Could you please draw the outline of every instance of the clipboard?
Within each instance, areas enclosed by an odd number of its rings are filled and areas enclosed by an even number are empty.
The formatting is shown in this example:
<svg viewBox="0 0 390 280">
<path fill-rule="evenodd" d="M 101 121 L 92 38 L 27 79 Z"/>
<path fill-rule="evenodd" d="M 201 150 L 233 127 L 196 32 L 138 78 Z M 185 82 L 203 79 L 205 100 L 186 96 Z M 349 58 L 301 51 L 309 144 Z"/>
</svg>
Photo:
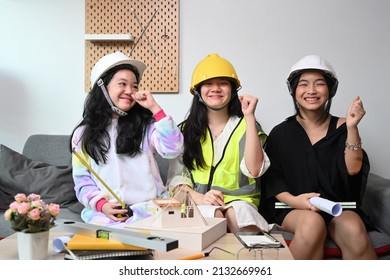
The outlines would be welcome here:
<svg viewBox="0 0 390 280">
<path fill-rule="evenodd" d="M 238 239 L 245 247 L 246 248 L 250 249 L 261 248 L 284 248 L 284 245 L 270 234 L 266 232 L 236 232 L 235 235 Z"/>
</svg>

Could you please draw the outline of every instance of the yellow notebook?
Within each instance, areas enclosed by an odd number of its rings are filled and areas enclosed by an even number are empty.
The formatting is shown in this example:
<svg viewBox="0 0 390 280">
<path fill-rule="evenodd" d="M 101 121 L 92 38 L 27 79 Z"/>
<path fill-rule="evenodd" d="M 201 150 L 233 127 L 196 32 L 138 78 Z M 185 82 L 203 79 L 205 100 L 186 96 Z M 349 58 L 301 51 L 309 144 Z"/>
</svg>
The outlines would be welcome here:
<svg viewBox="0 0 390 280">
<path fill-rule="evenodd" d="M 79 234 L 75 234 L 67 243 L 67 248 L 70 250 L 147 250 L 147 248 L 126 244 L 120 242 L 107 239 L 103 238 L 98 238 Z"/>
</svg>

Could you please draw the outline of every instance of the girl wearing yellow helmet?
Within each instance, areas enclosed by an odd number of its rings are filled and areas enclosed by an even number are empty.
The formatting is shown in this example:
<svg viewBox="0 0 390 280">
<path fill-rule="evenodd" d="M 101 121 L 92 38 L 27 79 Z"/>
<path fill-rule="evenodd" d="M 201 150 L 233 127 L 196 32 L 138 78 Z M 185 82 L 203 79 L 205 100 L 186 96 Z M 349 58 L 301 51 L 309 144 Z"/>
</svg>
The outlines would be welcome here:
<svg viewBox="0 0 390 280">
<path fill-rule="evenodd" d="M 197 65 L 193 73 L 190 91 L 194 96 L 191 108 L 185 121 L 180 124 L 184 139 L 184 154 L 171 163 L 168 187 L 177 191 L 177 186 L 189 192 L 204 217 L 227 217 L 228 232 L 247 231 L 269 231 L 268 223 L 258 212 L 260 193 L 258 179 L 267 169 L 269 165 L 268 158 L 263 149 L 266 140 L 266 136 L 255 118 L 255 111 L 258 100 L 255 96 L 246 95 L 238 96 L 237 92 L 241 85 L 235 70 L 230 62 L 216 54 L 210 54 Z"/>
</svg>

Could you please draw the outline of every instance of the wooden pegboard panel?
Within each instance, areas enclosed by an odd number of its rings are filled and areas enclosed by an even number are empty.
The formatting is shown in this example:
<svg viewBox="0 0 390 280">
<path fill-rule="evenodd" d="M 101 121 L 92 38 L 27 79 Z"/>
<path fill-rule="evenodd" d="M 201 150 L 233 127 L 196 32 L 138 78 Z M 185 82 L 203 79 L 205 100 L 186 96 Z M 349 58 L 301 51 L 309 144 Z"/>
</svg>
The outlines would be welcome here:
<svg viewBox="0 0 390 280">
<path fill-rule="evenodd" d="M 85 91 L 90 92 L 90 73 L 93 66 L 99 58 L 109 53 L 116 51 L 120 51 L 131 56 L 131 58 L 142 60 L 147 66 L 141 81 L 140 87 L 144 89 L 148 89 L 155 93 L 178 93 L 179 87 L 179 0 L 166 0 L 162 1 L 142 0 L 85 0 L 85 34 L 132 34 L 133 41 L 121 41 L 117 40 L 101 41 L 85 40 Z M 146 32 L 142 32 L 146 27 Z"/>
</svg>

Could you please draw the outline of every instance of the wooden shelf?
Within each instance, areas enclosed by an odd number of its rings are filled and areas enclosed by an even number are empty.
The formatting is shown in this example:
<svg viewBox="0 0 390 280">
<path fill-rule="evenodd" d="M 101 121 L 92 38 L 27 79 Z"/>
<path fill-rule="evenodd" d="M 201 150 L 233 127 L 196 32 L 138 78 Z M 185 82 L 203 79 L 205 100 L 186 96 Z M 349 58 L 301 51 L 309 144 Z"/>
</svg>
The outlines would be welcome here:
<svg viewBox="0 0 390 280">
<path fill-rule="evenodd" d="M 85 34 L 85 40 L 90 41 L 133 41 L 133 38 L 131 34 Z"/>
</svg>

